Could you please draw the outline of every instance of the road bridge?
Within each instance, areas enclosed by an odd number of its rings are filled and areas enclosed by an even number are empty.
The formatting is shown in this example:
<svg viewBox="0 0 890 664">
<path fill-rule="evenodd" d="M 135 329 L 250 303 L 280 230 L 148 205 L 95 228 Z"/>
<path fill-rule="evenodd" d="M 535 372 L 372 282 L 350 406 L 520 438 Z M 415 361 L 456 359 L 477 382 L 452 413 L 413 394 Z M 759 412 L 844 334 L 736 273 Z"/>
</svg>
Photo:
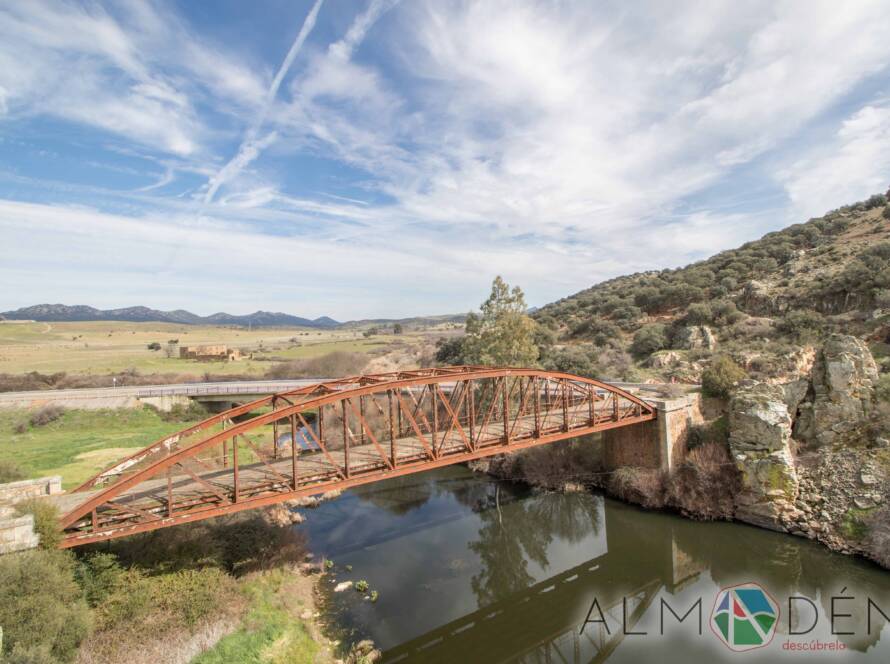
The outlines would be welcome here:
<svg viewBox="0 0 890 664">
<path fill-rule="evenodd" d="M 592 433 L 629 428 L 657 420 L 657 407 L 614 385 L 565 373 L 533 369 L 460 366 L 357 376 L 322 382 L 270 395 L 218 414 L 160 440 L 104 470 L 71 493 L 52 497 L 61 511 L 64 548 L 190 522 L 494 455 L 529 448 Z"/>
</svg>

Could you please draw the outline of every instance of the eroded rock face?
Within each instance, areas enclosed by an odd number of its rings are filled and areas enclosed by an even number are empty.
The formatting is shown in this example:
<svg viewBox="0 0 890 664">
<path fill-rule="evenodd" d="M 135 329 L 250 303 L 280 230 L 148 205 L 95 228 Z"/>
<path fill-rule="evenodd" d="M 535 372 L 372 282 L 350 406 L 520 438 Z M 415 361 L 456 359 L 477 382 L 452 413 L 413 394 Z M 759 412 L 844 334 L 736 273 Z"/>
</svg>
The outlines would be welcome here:
<svg viewBox="0 0 890 664">
<path fill-rule="evenodd" d="M 710 350 L 715 349 L 717 344 L 716 338 L 711 329 L 707 326 L 686 326 L 678 329 L 674 336 L 673 345 L 680 349 L 689 350 L 704 348 Z"/>
<path fill-rule="evenodd" d="M 800 405 L 800 414 L 795 431 L 797 436 L 811 444 L 824 445 L 834 442 L 838 436 L 852 430 L 869 415 L 874 404 L 878 372 L 872 355 L 863 341 L 850 335 L 831 335 L 817 356 L 812 371 L 812 401 L 805 402 Z"/>
<path fill-rule="evenodd" d="M 768 316 L 774 312 L 775 308 L 775 300 L 767 285 L 755 280 L 753 280 L 745 284 L 743 292 L 739 299 L 738 304 L 742 310 L 752 315 Z"/>
<path fill-rule="evenodd" d="M 791 448 L 792 419 L 787 402 L 788 397 L 782 386 L 759 383 L 743 387 L 733 397 L 729 406 L 730 449 L 742 479 L 742 488 L 737 498 L 736 518 L 763 527 L 784 531 L 784 515 L 795 509 L 794 502 L 798 493 L 798 480 Z"/>
</svg>

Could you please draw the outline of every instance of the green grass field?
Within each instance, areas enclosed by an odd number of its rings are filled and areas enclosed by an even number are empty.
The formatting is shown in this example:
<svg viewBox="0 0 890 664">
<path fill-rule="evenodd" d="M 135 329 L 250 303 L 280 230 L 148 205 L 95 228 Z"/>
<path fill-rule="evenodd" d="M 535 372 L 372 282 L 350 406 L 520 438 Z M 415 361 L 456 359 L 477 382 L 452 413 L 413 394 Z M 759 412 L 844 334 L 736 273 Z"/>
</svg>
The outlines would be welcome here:
<svg viewBox="0 0 890 664">
<path fill-rule="evenodd" d="M 68 410 L 59 419 L 40 427 L 28 426 L 23 434 L 16 433 L 15 426 L 28 421 L 32 411 L 18 410 L 0 410 L 0 460 L 8 460 L 17 464 L 31 477 L 61 475 L 64 489 L 73 488 L 118 459 L 123 458 L 159 438 L 187 426 L 188 422 L 166 422 L 152 409 L 123 409 L 119 410 Z"/>
<path fill-rule="evenodd" d="M 360 329 L 340 330 L 317 330 L 301 328 L 271 328 L 251 330 L 240 328 L 182 325 L 158 323 L 92 322 L 58 323 L 0 323 L 0 373 L 19 374 L 35 371 L 43 373 L 66 372 L 70 374 L 104 374 L 135 369 L 141 373 L 238 374 L 260 375 L 268 369 L 273 358 L 290 359 L 305 359 L 322 356 L 334 351 L 361 352 L 384 351 L 394 342 L 411 343 L 419 339 L 420 334 L 382 335 L 365 338 Z M 253 359 L 230 362 L 202 362 L 166 357 L 164 349 L 170 339 L 178 339 L 181 345 L 223 344 L 253 355 Z M 150 351 L 147 346 L 154 342 L 161 344 L 162 350 Z"/>
</svg>

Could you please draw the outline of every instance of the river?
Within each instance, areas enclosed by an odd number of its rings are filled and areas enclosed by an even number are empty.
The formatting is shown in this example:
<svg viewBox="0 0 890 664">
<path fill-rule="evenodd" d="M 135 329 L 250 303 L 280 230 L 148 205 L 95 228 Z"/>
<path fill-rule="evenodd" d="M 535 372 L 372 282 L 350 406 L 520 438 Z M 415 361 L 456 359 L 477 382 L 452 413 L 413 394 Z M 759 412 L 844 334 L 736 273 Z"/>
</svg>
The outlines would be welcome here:
<svg viewBox="0 0 890 664">
<path fill-rule="evenodd" d="M 814 542 L 734 523 L 691 521 L 675 515 L 642 510 L 593 493 L 542 493 L 457 466 L 355 488 L 309 512 L 302 526 L 312 551 L 335 562 L 323 585 L 329 618 L 347 640 L 370 638 L 384 651 L 383 662 L 582 662 L 803 661 L 816 656 L 834 661 L 890 662 L 890 627 L 878 609 L 890 616 L 890 574 L 863 560 L 830 552 Z M 754 581 L 774 600 L 775 631 L 759 630 L 762 647 L 741 654 L 730 651 L 710 617 L 723 588 Z M 380 595 L 375 603 L 353 589 L 334 593 L 334 583 L 364 579 Z M 832 634 L 831 598 L 836 597 L 834 631 L 854 634 Z"/>
</svg>

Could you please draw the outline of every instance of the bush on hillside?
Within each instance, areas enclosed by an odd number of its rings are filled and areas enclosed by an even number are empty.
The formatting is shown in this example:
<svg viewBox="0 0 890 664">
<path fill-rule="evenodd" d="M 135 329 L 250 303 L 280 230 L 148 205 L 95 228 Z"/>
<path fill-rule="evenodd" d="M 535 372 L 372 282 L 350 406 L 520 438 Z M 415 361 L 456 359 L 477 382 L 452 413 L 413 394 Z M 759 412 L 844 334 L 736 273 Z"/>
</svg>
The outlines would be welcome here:
<svg viewBox="0 0 890 664">
<path fill-rule="evenodd" d="M 815 311 L 807 309 L 800 309 L 790 311 L 783 316 L 777 323 L 777 327 L 779 331 L 791 337 L 797 341 L 803 341 L 817 338 L 825 328 L 825 320 L 823 316 Z"/>
<path fill-rule="evenodd" d="M 703 372 L 701 381 L 703 393 L 707 396 L 723 398 L 727 398 L 731 395 L 736 383 L 746 377 L 745 371 L 730 357 L 726 355 L 720 355 L 715 358 Z"/>
<path fill-rule="evenodd" d="M 549 351 L 542 361 L 544 369 L 563 372 L 591 378 L 597 377 L 599 368 L 591 351 L 582 347 L 572 346 Z"/>
<path fill-rule="evenodd" d="M 884 207 L 887 203 L 887 197 L 883 194 L 875 194 L 868 198 L 865 202 L 865 209 L 872 209 L 878 207 Z"/>
<path fill-rule="evenodd" d="M 0 460 L 0 483 L 6 483 L 19 481 L 27 478 L 27 476 L 23 469 L 14 462 L 9 460 Z"/>
<path fill-rule="evenodd" d="M 668 338 L 666 326 L 659 323 L 655 323 L 641 328 L 634 336 L 631 347 L 631 351 L 636 355 L 640 357 L 645 357 L 656 351 L 664 349 L 668 346 Z"/>
<path fill-rule="evenodd" d="M 65 407 L 54 405 L 49 405 L 41 408 L 32 414 L 29 419 L 29 423 L 34 427 L 44 426 L 61 418 L 65 412 Z"/>
<path fill-rule="evenodd" d="M 883 210 L 882 215 L 885 219 L 890 219 L 890 205 L 887 205 Z"/>
<path fill-rule="evenodd" d="M 90 628 L 89 610 L 74 579 L 72 556 L 66 552 L 36 550 L 0 556 L 0 624 L 3 628 L 3 649 L 4 661 L 23 662 L 67 662 L 73 658 L 80 643 L 88 635 Z"/>
</svg>

